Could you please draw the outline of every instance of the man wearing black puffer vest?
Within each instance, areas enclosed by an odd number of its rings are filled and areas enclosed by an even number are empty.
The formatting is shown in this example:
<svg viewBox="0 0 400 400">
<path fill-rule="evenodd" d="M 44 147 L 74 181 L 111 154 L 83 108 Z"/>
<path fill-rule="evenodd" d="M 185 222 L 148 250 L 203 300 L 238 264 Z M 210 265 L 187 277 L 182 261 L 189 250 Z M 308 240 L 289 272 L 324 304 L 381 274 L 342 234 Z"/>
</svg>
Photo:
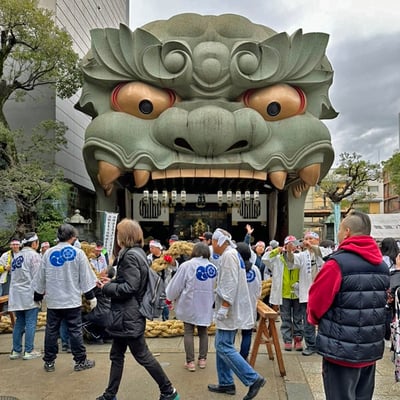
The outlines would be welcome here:
<svg viewBox="0 0 400 400">
<path fill-rule="evenodd" d="M 338 235 L 339 245 L 337 251 L 330 256 L 318 274 L 310 289 L 307 313 L 309 322 L 319 327 L 316 344 L 318 353 L 323 356 L 322 371 L 326 400 L 372 400 L 374 390 L 376 361 L 382 358 L 384 349 L 386 291 L 389 286 L 389 272 L 375 241 L 370 235 L 371 229 L 371 222 L 367 214 L 354 210 L 344 218 L 340 225 Z"/>
</svg>

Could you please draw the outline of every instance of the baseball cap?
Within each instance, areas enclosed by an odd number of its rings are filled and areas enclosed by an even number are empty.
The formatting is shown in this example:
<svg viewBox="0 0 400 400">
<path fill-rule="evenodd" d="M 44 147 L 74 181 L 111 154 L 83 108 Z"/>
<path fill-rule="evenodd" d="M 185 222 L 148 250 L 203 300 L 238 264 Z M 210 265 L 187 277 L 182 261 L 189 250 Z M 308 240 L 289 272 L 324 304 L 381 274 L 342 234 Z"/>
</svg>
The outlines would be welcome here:
<svg viewBox="0 0 400 400">
<path fill-rule="evenodd" d="M 211 240 L 212 238 L 212 232 L 204 232 L 203 235 L 199 236 L 199 239 L 202 240 Z"/>
<path fill-rule="evenodd" d="M 295 236 L 291 235 L 287 236 L 284 240 L 284 245 L 287 245 L 289 243 L 293 243 L 294 245 L 298 245 L 298 242 Z"/>
<path fill-rule="evenodd" d="M 163 248 L 160 242 L 156 240 L 152 240 L 149 242 L 149 246 L 151 247 L 155 247 L 161 249 Z"/>
<path fill-rule="evenodd" d="M 169 241 L 179 241 L 179 237 L 175 234 L 173 234 L 169 239 Z"/>
</svg>

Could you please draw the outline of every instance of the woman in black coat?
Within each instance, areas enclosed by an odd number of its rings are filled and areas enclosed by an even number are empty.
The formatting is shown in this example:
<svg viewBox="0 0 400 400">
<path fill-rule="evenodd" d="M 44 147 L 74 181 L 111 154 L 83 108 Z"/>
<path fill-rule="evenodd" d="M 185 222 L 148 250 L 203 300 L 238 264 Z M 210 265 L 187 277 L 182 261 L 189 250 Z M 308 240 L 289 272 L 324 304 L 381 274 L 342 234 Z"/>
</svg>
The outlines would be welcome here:
<svg viewBox="0 0 400 400">
<path fill-rule="evenodd" d="M 172 385 L 161 366 L 148 349 L 144 336 L 146 321 L 139 311 L 140 302 L 143 297 L 147 283 L 148 267 L 146 256 L 143 250 L 143 232 L 138 222 L 130 219 L 124 219 L 117 226 L 117 241 L 121 249 L 118 256 L 117 271 L 115 279 L 103 278 L 99 285 L 105 295 L 111 298 L 112 322 L 111 326 L 108 330 L 109 334 L 114 338 L 110 352 L 111 367 L 108 386 L 103 394 L 96 400 L 115 400 L 122 376 L 124 364 L 124 356 L 128 347 L 135 360 L 146 369 L 159 386 L 160 392 L 160 400 L 179 400 L 179 396 L 176 390 Z"/>
</svg>

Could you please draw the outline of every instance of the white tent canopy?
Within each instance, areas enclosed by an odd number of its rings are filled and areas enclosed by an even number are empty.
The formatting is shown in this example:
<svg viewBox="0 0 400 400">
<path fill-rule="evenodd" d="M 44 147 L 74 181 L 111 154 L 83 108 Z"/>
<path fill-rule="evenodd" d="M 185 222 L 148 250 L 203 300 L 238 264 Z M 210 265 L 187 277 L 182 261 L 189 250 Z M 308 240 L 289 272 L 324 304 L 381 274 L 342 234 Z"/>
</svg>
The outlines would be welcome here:
<svg viewBox="0 0 400 400">
<path fill-rule="evenodd" d="M 368 214 L 371 220 L 371 236 L 375 238 L 378 242 L 385 238 L 390 237 L 400 240 L 400 212 L 395 214 Z"/>
</svg>

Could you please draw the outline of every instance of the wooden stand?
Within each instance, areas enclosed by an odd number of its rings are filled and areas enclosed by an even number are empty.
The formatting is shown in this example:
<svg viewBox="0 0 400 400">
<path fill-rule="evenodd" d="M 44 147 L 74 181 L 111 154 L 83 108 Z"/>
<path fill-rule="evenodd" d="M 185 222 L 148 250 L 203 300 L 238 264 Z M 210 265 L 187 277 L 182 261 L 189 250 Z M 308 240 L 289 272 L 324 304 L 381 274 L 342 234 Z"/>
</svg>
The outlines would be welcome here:
<svg viewBox="0 0 400 400">
<path fill-rule="evenodd" d="M 252 348 L 250 360 L 250 365 L 254 367 L 260 344 L 266 344 L 267 349 L 270 360 L 274 360 L 274 355 L 272 347 L 273 343 L 280 373 L 282 377 L 286 375 L 286 372 L 283 359 L 275 323 L 278 316 L 276 312 L 260 300 L 258 300 L 257 307 L 257 311 L 260 317 L 255 340 Z"/>
<path fill-rule="evenodd" d="M 8 295 L 4 296 L 0 296 L 0 319 L 2 315 L 4 315 L 9 314 L 12 328 L 14 328 L 15 324 L 15 316 L 13 312 L 9 311 L 3 311 L 3 307 L 5 303 L 8 303 Z"/>
</svg>

